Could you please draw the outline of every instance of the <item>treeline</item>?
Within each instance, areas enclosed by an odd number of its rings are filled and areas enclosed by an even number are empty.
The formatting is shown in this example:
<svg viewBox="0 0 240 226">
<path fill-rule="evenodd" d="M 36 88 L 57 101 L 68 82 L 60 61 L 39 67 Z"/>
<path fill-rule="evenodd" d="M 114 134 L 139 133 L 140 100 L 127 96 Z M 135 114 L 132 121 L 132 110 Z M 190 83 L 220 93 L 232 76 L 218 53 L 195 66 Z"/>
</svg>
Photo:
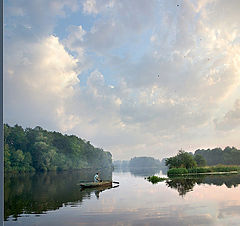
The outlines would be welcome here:
<svg viewBox="0 0 240 226">
<path fill-rule="evenodd" d="M 200 149 L 196 150 L 194 154 L 190 152 L 189 153 L 182 150 L 179 151 L 177 155 L 166 159 L 165 162 L 166 166 L 170 168 L 190 168 L 198 166 L 202 166 L 209 165 L 207 166 L 220 165 L 218 164 L 225 165 L 240 165 L 240 150 L 239 150 L 234 147 L 232 147 L 232 148 L 228 146 L 223 149 L 219 148 L 210 149 L 204 150 L 206 149 Z"/>
<path fill-rule="evenodd" d="M 117 160 L 113 162 L 114 166 L 114 167 L 119 168 L 143 168 L 150 167 L 154 168 L 165 167 L 165 159 L 161 161 L 152 157 L 134 157 L 129 160 L 130 161 L 126 160 Z"/>
<path fill-rule="evenodd" d="M 152 157 L 133 157 L 135 158 L 131 158 L 131 160 L 129 162 L 129 167 L 134 167 L 132 168 L 137 167 L 160 167 L 161 163 L 160 160 L 156 159 L 155 159 Z"/>
<path fill-rule="evenodd" d="M 206 164 L 206 160 L 200 155 L 195 153 L 195 155 L 194 155 L 191 153 L 186 152 L 182 150 L 180 150 L 177 155 L 166 159 L 165 161 L 165 165 L 169 167 L 169 169 L 176 168 L 187 168 L 185 169 L 193 168 L 199 166 L 205 166 Z"/>
<path fill-rule="evenodd" d="M 12 127 L 4 123 L 4 168 L 5 172 L 12 171 L 20 172 L 23 171 L 39 171 L 62 170 L 70 170 L 88 168 L 97 168 L 112 167 L 112 156 L 110 152 L 106 152 L 99 148 L 96 148 L 87 141 L 81 139 L 74 135 L 64 135 L 58 132 L 52 132 L 45 130 L 38 126 L 33 129 L 29 128 L 23 129 L 19 124 Z"/>
<path fill-rule="evenodd" d="M 240 150 L 239 150 L 234 147 L 231 148 L 230 146 L 226 147 L 222 150 L 221 148 L 207 149 L 208 150 L 202 149 L 200 149 L 196 150 L 194 155 L 201 155 L 206 161 L 207 165 L 215 165 L 219 164 L 228 165 L 240 165 Z"/>
</svg>

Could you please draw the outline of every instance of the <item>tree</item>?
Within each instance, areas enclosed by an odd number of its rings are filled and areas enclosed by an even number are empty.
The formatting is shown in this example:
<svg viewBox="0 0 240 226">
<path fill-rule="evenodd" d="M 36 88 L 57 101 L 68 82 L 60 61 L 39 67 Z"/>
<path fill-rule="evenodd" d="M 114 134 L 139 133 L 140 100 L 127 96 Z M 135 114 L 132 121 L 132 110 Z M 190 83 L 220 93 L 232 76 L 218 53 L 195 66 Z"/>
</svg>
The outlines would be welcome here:
<svg viewBox="0 0 240 226">
<path fill-rule="evenodd" d="M 11 171 L 11 156 L 8 144 L 5 143 L 4 146 L 4 170 L 7 171 Z"/>
<path fill-rule="evenodd" d="M 4 126 L 4 154 L 5 158 L 4 161 L 5 171 L 28 171 L 35 170 L 39 171 L 54 170 L 60 169 L 61 170 L 89 168 L 93 168 L 112 167 L 112 157 L 111 153 L 107 152 L 100 148 L 96 148 L 89 142 L 83 140 L 73 135 L 64 135 L 58 132 L 50 132 L 38 126 L 33 129 L 29 128 L 24 129 L 18 125 L 12 127 L 6 124 Z"/>
<path fill-rule="evenodd" d="M 194 155 L 194 159 L 196 162 L 198 167 L 199 166 L 206 166 L 206 161 L 203 157 L 202 155 L 196 154 L 198 155 Z"/>
<path fill-rule="evenodd" d="M 6 136 L 6 143 L 9 145 L 13 146 L 15 150 L 21 149 L 20 150 L 24 151 L 22 152 L 26 151 L 26 147 L 27 141 L 25 134 L 25 133 L 22 127 L 16 124 L 15 126 L 10 128 L 10 131 L 5 131 L 9 134 L 4 134 L 8 136 Z"/>
<path fill-rule="evenodd" d="M 180 150 L 177 155 L 173 157 L 167 158 L 165 162 L 166 166 L 167 166 L 171 169 L 172 168 L 187 168 L 187 169 L 195 167 L 197 164 L 193 157 L 193 155 L 182 150 Z"/>
</svg>

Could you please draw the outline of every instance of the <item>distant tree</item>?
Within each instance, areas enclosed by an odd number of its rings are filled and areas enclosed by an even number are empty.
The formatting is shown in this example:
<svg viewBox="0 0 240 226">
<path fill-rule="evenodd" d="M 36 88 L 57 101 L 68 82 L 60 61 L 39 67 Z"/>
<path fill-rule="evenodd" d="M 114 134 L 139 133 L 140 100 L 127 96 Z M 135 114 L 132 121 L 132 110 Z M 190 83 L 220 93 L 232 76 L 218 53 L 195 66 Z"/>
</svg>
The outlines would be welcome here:
<svg viewBox="0 0 240 226">
<path fill-rule="evenodd" d="M 219 164 L 230 165 L 240 165 L 240 150 L 239 150 L 234 147 L 230 148 L 232 147 L 227 146 L 223 151 L 221 148 L 207 149 L 208 150 L 200 149 L 196 150 L 194 155 L 200 155 L 206 160 L 206 164 L 209 165 L 215 165 Z"/>
<path fill-rule="evenodd" d="M 196 161 L 198 167 L 199 166 L 206 166 L 206 160 L 202 157 L 203 156 L 198 154 L 194 156 L 194 160 Z"/>
<path fill-rule="evenodd" d="M 129 162 L 129 167 L 160 167 L 161 164 L 159 160 L 157 159 L 152 158 L 154 157 L 136 157 L 132 158 Z"/>
</svg>

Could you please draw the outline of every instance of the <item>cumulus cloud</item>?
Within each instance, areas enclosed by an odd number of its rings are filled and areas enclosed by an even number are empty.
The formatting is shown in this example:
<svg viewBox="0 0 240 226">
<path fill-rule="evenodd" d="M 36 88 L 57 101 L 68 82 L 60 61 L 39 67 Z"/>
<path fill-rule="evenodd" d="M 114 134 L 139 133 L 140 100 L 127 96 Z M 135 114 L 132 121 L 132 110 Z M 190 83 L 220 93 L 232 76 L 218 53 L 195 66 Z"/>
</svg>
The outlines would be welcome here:
<svg viewBox="0 0 240 226">
<path fill-rule="evenodd" d="M 223 139 L 217 131 L 238 128 L 239 120 L 239 100 L 237 100 L 233 109 L 229 109 L 229 99 L 235 96 L 240 84 L 240 48 L 239 15 L 237 11 L 240 2 L 232 0 L 228 3 L 216 0 L 206 1 L 183 1 L 176 7 L 176 1 L 131 1 L 87 0 L 80 3 L 73 1 L 73 5 L 65 1 L 35 2 L 25 6 L 23 2 L 7 5 L 6 9 L 10 14 L 6 18 L 6 30 L 5 37 L 10 37 L 5 42 L 5 76 L 4 80 L 5 90 L 5 121 L 34 125 L 38 124 L 70 133 L 74 133 L 113 153 L 114 158 L 128 158 L 134 155 L 151 155 L 157 157 L 165 157 L 183 147 L 188 151 L 200 148 L 207 148 L 222 145 L 237 144 L 237 136 Z M 70 24 L 62 40 L 52 34 L 59 18 L 67 17 L 67 8 L 81 15 L 78 23 Z M 87 24 L 82 18 L 90 18 L 93 23 Z M 228 112 L 221 118 L 219 112 Z M 33 13 L 41 6 L 40 12 Z"/>
<path fill-rule="evenodd" d="M 8 51 L 14 51 L 15 58 L 8 53 L 5 59 L 4 84 L 4 91 L 5 101 L 4 105 L 6 114 L 5 119 L 10 122 L 23 122 L 28 118 L 29 123 L 32 125 L 42 123 L 46 126 L 49 124 L 52 129 L 54 124 L 62 120 L 64 104 L 66 100 L 72 96 L 74 91 L 74 87 L 79 81 L 77 75 L 78 65 L 77 60 L 67 53 L 57 37 L 49 36 L 40 42 L 33 44 L 24 43 L 24 45 L 19 46 L 18 42 L 9 48 Z M 16 118 L 16 114 L 18 114 L 17 120 Z"/>
</svg>

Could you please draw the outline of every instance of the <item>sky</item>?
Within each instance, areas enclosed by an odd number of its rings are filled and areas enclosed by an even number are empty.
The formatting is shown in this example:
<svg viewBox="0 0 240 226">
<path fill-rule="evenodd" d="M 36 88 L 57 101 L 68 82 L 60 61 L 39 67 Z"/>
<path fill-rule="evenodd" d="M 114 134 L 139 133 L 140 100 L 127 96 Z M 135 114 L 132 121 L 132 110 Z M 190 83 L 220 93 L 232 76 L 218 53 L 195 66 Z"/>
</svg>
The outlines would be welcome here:
<svg viewBox="0 0 240 226">
<path fill-rule="evenodd" d="M 159 159 L 175 155 L 180 149 L 193 152 L 198 149 L 232 146 L 240 148 L 239 132 L 240 128 L 240 0 L 84 0 L 4 0 L 4 122 L 12 126 L 16 124 L 23 126 L 22 128 L 39 126 L 50 131 L 58 131 L 64 134 L 74 134 L 90 142 L 95 146 L 111 152 L 114 160 L 129 159 L 135 156 L 151 156 Z"/>
</svg>

